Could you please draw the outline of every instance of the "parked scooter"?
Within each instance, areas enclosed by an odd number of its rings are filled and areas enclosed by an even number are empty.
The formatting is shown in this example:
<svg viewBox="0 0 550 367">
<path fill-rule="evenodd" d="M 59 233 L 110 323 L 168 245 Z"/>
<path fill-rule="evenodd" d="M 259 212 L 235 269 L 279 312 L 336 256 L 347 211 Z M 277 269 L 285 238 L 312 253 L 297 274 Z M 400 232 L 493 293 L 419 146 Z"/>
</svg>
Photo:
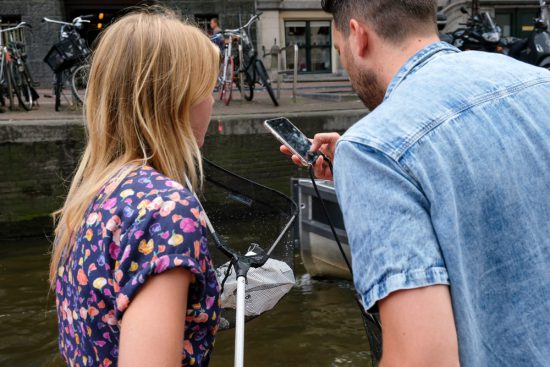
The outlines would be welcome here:
<svg viewBox="0 0 550 367">
<path fill-rule="evenodd" d="M 504 53 L 521 61 L 534 65 L 546 68 L 550 70 L 550 34 L 548 31 L 548 25 L 546 20 L 544 17 L 546 6 L 546 2 L 543 0 L 539 0 L 540 8 L 540 16 L 534 19 L 533 31 L 530 34 L 526 39 L 511 37 L 502 38 L 501 43 L 504 48 Z"/>
<path fill-rule="evenodd" d="M 469 16 L 467 23 L 460 24 L 467 26 L 464 28 L 460 28 L 451 33 L 453 45 L 462 50 L 473 50 L 493 52 L 502 52 L 502 46 L 500 45 L 501 31 L 500 27 L 496 25 L 491 16 L 486 12 L 474 14 Z M 469 14 L 466 8 L 462 7 L 460 9 L 462 13 Z"/>
<path fill-rule="evenodd" d="M 453 44 L 453 38 L 451 34 L 449 33 L 444 33 L 442 32 L 443 30 L 446 26 L 447 22 L 447 18 L 445 14 L 443 12 L 439 11 L 437 14 L 437 27 L 439 32 L 439 36 L 440 40 L 446 42 L 450 44 Z"/>
</svg>

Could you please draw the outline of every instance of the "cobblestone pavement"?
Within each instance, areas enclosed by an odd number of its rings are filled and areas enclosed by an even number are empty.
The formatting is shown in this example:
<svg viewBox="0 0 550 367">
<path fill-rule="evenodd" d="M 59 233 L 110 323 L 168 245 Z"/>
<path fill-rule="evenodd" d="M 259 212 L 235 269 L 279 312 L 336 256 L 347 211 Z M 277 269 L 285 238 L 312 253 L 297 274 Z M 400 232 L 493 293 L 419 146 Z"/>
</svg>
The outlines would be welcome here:
<svg viewBox="0 0 550 367">
<path fill-rule="evenodd" d="M 254 91 L 254 101 L 245 101 L 237 89 L 233 90 L 233 98 L 228 106 L 217 99 L 217 93 L 213 94 L 216 98 L 213 114 L 213 119 L 239 115 L 272 114 L 278 114 L 308 112 L 355 110 L 366 109 L 353 92 L 349 81 L 341 80 L 334 81 L 316 81 L 302 82 L 297 84 L 295 101 L 293 97 L 293 83 L 281 83 L 279 104 L 276 108 L 272 103 L 266 91 L 259 87 Z M 68 90 L 62 101 L 62 111 L 58 112 L 54 111 L 54 100 L 51 89 L 38 89 L 40 97 L 37 106 L 30 111 L 25 111 L 21 108 L 10 110 L 6 108 L 1 109 L 5 112 L 0 113 L 0 121 L 21 121 L 54 120 L 62 121 L 82 119 L 82 109 L 70 102 L 72 98 Z"/>
</svg>

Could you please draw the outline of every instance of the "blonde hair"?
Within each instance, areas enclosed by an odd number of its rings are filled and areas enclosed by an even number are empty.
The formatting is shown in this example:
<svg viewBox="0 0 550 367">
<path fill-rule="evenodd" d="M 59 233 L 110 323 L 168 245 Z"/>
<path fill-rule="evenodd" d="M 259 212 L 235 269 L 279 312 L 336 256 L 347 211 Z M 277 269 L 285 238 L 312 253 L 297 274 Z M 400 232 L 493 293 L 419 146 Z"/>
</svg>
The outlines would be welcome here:
<svg viewBox="0 0 550 367">
<path fill-rule="evenodd" d="M 118 175 L 119 183 L 133 164 L 149 165 L 161 173 L 181 183 L 188 177 L 193 187 L 199 187 L 202 179 L 201 154 L 190 123 L 190 108 L 210 96 L 215 85 L 219 62 L 219 50 L 201 30 L 178 19 L 173 12 L 155 7 L 126 15 L 107 28 L 101 35 L 93 56 L 87 89 L 85 109 L 86 117 L 87 144 L 63 207 L 52 215 L 56 221 L 55 237 L 50 266 L 50 286 L 54 288 L 58 268 L 74 244 L 76 235 L 84 219 L 85 211 L 101 187 L 123 167 L 128 168 Z"/>
</svg>

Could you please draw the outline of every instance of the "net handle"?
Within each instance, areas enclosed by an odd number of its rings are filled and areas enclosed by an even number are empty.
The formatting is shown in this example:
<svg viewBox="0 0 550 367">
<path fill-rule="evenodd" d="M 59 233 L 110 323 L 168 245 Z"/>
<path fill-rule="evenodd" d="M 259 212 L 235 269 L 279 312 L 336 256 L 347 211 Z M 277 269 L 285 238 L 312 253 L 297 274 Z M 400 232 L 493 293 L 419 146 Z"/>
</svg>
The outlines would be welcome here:
<svg viewBox="0 0 550 367">
<path fill-rule="evenodd" d="M 215 241 L 218 248 L 227 256 L 231 258 L 235 258 L 235 252 L 230 249 L 223 241 L 218 235 L 213 226 L 206 212 L 203 211 L 205 221 L 209 230 Z M 185 175 L 185 181 L 188 188 L 195 198 L 199 204 L 203 207 L 201 202 L 194 190 L 187 176 Z"/>
</svg>

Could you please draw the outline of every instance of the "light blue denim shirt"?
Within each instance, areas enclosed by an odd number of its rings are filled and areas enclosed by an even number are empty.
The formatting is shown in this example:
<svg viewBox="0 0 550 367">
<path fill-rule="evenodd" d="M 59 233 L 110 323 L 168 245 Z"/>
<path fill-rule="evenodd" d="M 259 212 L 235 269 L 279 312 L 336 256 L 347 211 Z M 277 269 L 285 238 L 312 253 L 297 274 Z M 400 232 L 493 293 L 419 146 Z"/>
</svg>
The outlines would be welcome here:
<svg viewBox="0 0 550 367">
<path fill-rule="evenodd" d="M 446 43 L 434 43 L 415 54 L 396 74 L 390 84 L 383 103 L 346 132 L 337 145 L 334 169 L 335 184 L 351 246 L 355 285 L 367 309 L 393 291 L 437 284 L 449 284 L 458 336 L 461 366 L 550 366 L 550 72 L 501 55 L 478 52 L 461 52 Z"/>
</svg>

